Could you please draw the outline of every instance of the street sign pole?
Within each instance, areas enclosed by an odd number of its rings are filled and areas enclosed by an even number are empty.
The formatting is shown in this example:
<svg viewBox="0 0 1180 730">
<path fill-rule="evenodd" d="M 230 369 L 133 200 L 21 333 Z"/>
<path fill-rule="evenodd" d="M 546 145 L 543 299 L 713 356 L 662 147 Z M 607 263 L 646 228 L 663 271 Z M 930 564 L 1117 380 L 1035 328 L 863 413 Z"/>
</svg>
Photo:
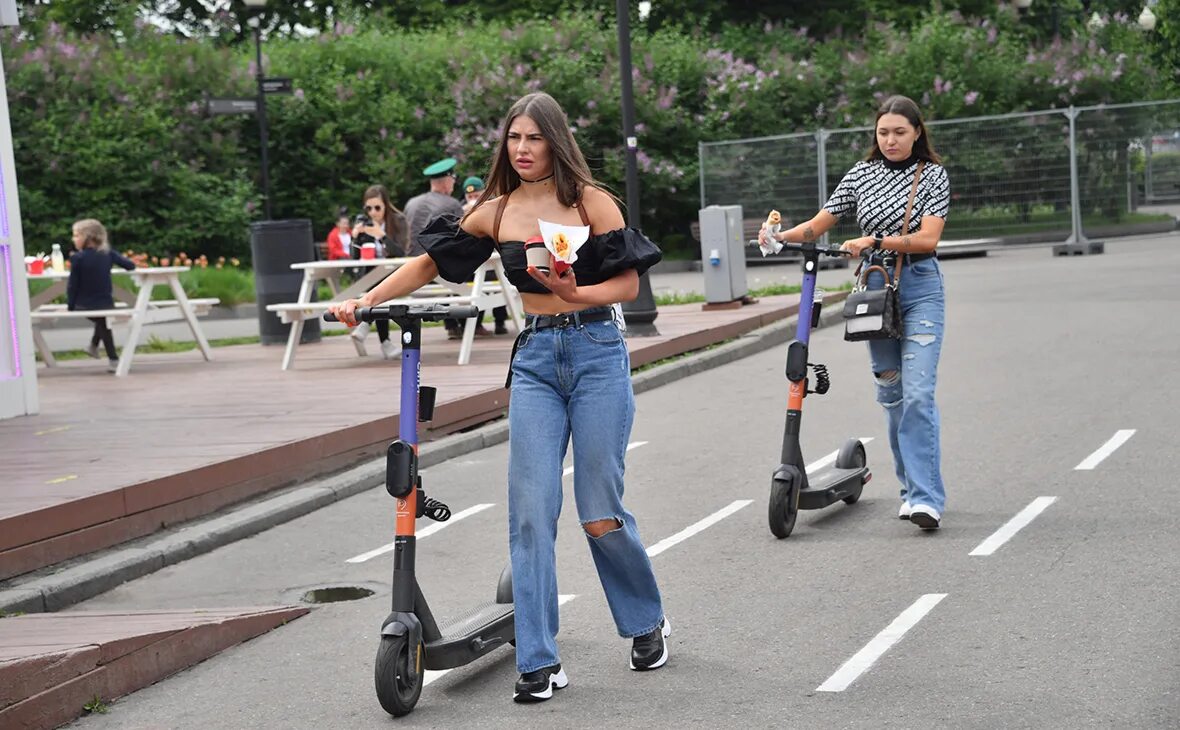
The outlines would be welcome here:
<svg viewBox="0 0 1180 730">
<path fill-rule="evenodd" d="M 268 138 L 266 104 L 261 49 L 261 17 L 254 16 L 255 24 L 254 28 L 256 47 L 257 108 L 260 142 L 261 170 L 261 182 L 263 191 L 265 219 L 272 220 L 272 207 L 268 163 Z"/>
</svg>

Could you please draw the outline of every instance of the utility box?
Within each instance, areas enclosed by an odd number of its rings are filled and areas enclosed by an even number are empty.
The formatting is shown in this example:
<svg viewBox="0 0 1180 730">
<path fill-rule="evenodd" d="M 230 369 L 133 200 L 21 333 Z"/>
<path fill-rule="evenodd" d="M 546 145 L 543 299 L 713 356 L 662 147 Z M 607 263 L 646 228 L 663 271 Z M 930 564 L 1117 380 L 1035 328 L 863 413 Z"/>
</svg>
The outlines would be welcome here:
<svg viewBox="0 0 1180 730">
<path fill-rule="evenodd" d="M 743 238 L 743 219 L 742 207 L 738 205 L 724 206 L 711 205 L 699 211 L 700 238 L 706 301 L 709 305 L 734 303 L 738 307 L 747 293 L 745 242 Z"/>
</svg>

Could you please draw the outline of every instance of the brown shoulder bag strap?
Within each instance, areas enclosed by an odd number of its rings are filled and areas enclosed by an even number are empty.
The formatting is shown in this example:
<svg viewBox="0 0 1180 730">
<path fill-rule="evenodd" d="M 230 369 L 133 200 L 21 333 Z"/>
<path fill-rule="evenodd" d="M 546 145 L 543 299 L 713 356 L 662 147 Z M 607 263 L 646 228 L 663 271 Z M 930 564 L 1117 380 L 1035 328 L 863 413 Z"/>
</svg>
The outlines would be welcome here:
<svg viewBox="0 0 1180 730">
<path fill-rule="evenodd" d="M 493 239 L 498 247 L 500 241 L 499 234 L 500 224 L 510 193 L 505 193 L 499 200 L 494 220 L 493 231 Z"/>
<path fill-rule="evenodd" d="M 925 163 L 925 160 L 919 162 L 916 170 L 913 184 L 910 193 L 903 220 L 903 224 L 901 234 L 904 238 L 908 233 L 913 206 L 915 202 L 916 194 Z M 898 252 L 894 276 L 894 285 L 899 286 L 904 254 Z"/>
<path fill-rule="evenodd" d="M 583 205 L 584 195 L 580 196 L 578 201 L 573 204 L 573 207 L 576 208 L 584 225 L 589 227 L 591 224 L 587 213 Z"/>
</svg>

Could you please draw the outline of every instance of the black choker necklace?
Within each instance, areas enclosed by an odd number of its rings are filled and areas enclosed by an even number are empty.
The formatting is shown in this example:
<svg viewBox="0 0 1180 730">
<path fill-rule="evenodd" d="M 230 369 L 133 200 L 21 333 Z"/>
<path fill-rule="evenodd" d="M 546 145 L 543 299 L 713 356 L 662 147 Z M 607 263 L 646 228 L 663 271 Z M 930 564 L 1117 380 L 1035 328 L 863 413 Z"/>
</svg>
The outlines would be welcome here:
<svg viewBox="0 0 1180 730">
<path fill-rule="evenodd" d="M 521 183 L 538 183 L 549 179 L 553 177 L 555 173 L 550 173 L 550 175 L 534 180 L 528 180 L 520 176 Z"/>
</svg>

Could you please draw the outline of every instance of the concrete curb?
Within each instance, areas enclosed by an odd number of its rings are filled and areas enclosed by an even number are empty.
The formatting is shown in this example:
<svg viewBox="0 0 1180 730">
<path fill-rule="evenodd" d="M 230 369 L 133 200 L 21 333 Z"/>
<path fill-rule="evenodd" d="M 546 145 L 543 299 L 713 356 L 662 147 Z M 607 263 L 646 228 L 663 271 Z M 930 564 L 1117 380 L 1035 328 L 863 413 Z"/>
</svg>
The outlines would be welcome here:
<svg viewBox="0 0 1180 730">
<path fill-rule="evenodd" d="M 384 483 L 384 459 L 375 459 L 348 470 L 238 508 L 230 512 L 127 547 L 117 548 L 55 573 L 43 575 L 0 592 L 0 613 L 57 611 L 110 590 L 116 586 L 256 534 Z M 792 316 L 753 331 L 721 346 L 702 352 L 687 355 L 633 376 L 633 388 L 637 394 L 763 351 L 786 342 L 793 336 L 797 316 Z M 508 421 L 501 420 L 466 433 L 451 436 L 424 445 L 419 462 L 423 469 L 508 440 Z M 838 301 L 821 312 L 820 328 L 842 319 L 842 307 Z"/>
</svg>

